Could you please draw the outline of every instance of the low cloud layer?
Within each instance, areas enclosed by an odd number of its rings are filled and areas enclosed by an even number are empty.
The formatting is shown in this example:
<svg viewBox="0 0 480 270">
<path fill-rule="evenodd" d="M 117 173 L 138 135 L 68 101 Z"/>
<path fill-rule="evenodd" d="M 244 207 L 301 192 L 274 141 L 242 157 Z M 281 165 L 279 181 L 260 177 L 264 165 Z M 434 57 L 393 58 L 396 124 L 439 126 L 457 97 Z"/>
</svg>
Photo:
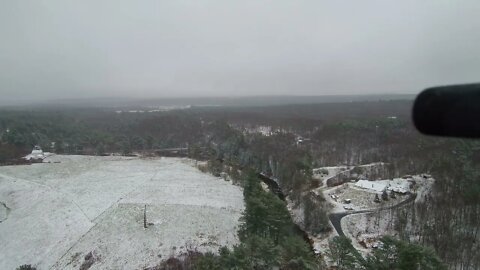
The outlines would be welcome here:
<svg viewBox="0 0 480 270">
<path fill-rule="evenodd" d="M 4 100 L 36 100 L 109 96 L 146 98 L 151 97 L 275 95 L 317 95 L 379 93 L 416 93 L 427 86 L 478 81 L 480 72 L 480 1 L 470 1 L 369 1 L 183 1 L 49 1 L 9 1 L 2 3 L 0 11 L 0 93 Z"/>
</svg>

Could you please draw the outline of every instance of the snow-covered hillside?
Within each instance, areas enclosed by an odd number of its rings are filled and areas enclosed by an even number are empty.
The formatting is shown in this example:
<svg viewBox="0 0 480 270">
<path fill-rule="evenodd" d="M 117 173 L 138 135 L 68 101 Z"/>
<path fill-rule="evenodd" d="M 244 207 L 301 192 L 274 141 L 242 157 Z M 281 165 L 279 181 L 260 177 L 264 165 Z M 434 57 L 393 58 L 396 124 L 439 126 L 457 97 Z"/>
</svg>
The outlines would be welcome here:
<svg viewBox="0 0 480 270">
<path fill-rule="evenodd" d="M 32 264 L 41 269 L 78 269 L 85 260 L 85 256 L 91 252 L 95 262 L 89 269 L 138 269 L 155 265 L 170 255 L 178 255 L 189 249 L 196 249 L 200 251 L 217 251 L 219 246 L 231 246 L 238 242 L 236 234 L 239 219 L 244 208 L 242 192 L 240 188 L 213 176 L 202 173 L 187 159 L 164 158 L 150 159 L 115 157 L 63 156 L 58 155 L 46 158 L 43 164 L 0 167 L 0 203 L 4 209 L 0 230 L 0 269 L 14 269 L 22 264 Z M 143 206 L 147 204 L 147 222 L 152 223 L 147 229 L 143 228 Z"/>
</svg>

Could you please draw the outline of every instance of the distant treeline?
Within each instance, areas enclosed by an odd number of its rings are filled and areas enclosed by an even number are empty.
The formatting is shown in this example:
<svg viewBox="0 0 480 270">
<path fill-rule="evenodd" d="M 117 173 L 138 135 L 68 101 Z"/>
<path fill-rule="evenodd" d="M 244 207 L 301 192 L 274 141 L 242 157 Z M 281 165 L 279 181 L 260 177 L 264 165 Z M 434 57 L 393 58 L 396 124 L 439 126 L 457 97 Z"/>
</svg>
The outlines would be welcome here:
<svg viewBox="0 0 480 270">
<path fill-rule="evenodd" d="M 319 184 L 312 177 L 312 169 L 316 167 L 339 165 L 356 165 L 379 161 L 387 162 L 390 177 L 398 177 L 406 174 L 431 173 L 436 180 L 431 197 L 415 208 L 399 211 L 397 215 L 404 240 L 415 241 L 434 248 L 441 258 L 452 268 L 474 269 L 480 265 L 480 258 L 474 254 L 479 248 L 480 187 L 479 182 L 480 146 L 478 141 L 429 137 L 418 133 L 410 121 L 411 101 L 396 101 L 356 102 L 329 104 L 291 105 L 256 107 L 206 107 L 150 113 L 117 113 L 110 109 L 21 110 L 0 112 L 0 163 L 30 151 L 33 145 L 40 145 L 47 151 L 71 154 L 104 154 L 114 152 L 128 154 L 132 152 L 174 147 L 187 147 L 190 158 L 208 159 L 209 169 L 216 174 L 226 172 L 235 174 L 240 169 L 247 168 L 264 173 L 278 180 L 283 192 L 296 204 L 301 204 L 318 211 L 306 211 L 307 230 L 317 233 L 325 232 L 330 228 L 326 217 L 328 209 L 321 197 L 305 196 L 305 192 Z M 269 137 L 252 131 L 259 126 L 268 126 L 272 132 Z M 300 143 L 298 137 L 306 139 Z"/>
</svg>

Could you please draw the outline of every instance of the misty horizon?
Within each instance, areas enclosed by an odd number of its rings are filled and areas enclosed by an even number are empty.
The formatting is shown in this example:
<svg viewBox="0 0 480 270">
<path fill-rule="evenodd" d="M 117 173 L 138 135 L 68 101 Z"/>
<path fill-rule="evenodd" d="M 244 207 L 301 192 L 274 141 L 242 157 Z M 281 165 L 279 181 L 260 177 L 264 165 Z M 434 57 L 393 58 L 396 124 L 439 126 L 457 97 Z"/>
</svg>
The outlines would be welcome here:
<svg viewBox="0 0 480 270">
<path fill-rule="evenodd" d="M 321 2 L 290 2 L 286 1 L 264 2 L 217 2 L 213 1 L 191 2 L 165 2 L 147 1 L 139 3 L 119 2 L 115 1 L 66 3 L 62 1 L 36 2 L 5 2 L 0 12 L 0 85 L 1 105 L 23 104 L 71 99 L 98 99 L 107 98 L 150 99 L 273 96 L 303 96 L 415 94 L 428 87 L 450 84 L 471 83 L 477 81 L 480 68 L 480 22 L 476 18 L 480 8 L 480 3 L 472 1 L 453 2 L 447 1 L 406 1 L 398 2 L 350 1 L 346 4 L 331 1 Z"/>
<path fill-rule="evenodd" d="M 33 108 L 38 107 L 57 107 L 72 106 L 80 108 L 97 107 L 116 108 L 127 107 L 136 108 L 172 106 L 256 106 L 289 105 L 333 103 L 355 102 L 376 101 L 401 100 L 413 100 L 416 94 L 401 94 L 393 93 L 391 94 L 373 94 L 343 95 L 269 95 L 231 96 L 214 96 L 158 97 L 143 98 L 127 97 L 105 97 L 71 98 L 39 100 L 0 100 L 0 108 L 17 107 L 29 107 Z"/>
</svg>

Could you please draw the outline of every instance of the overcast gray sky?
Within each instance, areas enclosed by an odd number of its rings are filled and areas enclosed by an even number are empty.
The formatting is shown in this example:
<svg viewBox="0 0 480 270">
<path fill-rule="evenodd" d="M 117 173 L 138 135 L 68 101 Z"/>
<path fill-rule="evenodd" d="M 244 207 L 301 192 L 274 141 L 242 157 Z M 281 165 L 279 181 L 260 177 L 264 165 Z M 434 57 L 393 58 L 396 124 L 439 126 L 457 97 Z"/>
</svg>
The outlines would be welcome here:
<svg viewBox="0 0 480 270">
<path fill-rule="evenodd" d="M 33 1 L 0 0 L 0 92 L 2 100 L 80 98 L 106 96 L 129 97 L 233 96 L 255 95 L 307 95 L 381 93 L 416 93 L 427 86 L 480 81 L 480 1 L 405 0 L 399 1 L 339 0 L 325 1 L 244 1 L 158 1 L 67 1 L 63 0 Z"/>
</svg>

